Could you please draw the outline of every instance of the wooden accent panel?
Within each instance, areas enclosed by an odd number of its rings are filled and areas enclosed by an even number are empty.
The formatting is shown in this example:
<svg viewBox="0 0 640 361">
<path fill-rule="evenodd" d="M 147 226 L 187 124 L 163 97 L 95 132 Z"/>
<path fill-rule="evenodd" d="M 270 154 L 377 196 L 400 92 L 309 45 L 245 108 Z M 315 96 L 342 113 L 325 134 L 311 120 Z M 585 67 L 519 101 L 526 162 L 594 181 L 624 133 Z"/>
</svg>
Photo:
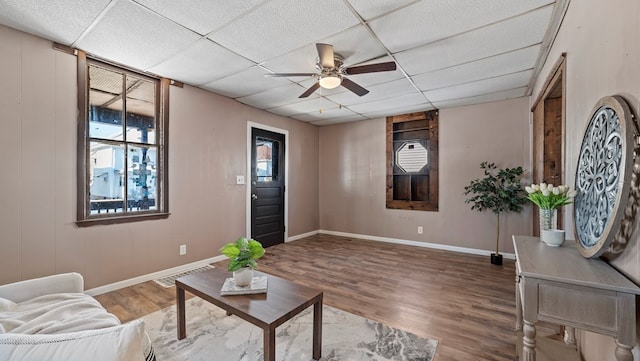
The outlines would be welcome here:
<svg viewBox="0 0 640 361">
<path fill-rule="evenodd" d="M 533 151 L 532 174 L 532 182 L 536 184 L 542 183 L 544 178 L 544 165 L 545 161 L 544 156 L 545 139 L 544 134 L 544 123 L 545 121 L 544 102 L 540 102 L 533 111 Z M 537 207 L 534 207 L 534 212 L 532 212 L 533 220 L 532 218 L 533 226 L 532 228 L 534 236 L 540 237 L 539 222 L 539 213 Z"/>
<path fill-rule="evenodd" d="M 258 270 L 324 291 L 324 304 L 425 337 L 437 339 L 439 343 L 434 361 L 512 361 L 516 358 L 514 326 L 515 318 L 514 279 L 515 269 L 513 261 L 505 259 L 502 267 L 491 265 L 487 257 L 447 251 L 320 234 L 271 247 L 260 261 Z M 175 304 L 175 288 L 164 289 L 151 281 L 98 296 L 98 301 L 125 322 Z M 559 331 L 559 327 L 539 322 L 536 326 L 539 334 L 553 334 Z M 226 269 L 227 261 L 214 264 L 219 268 Z M 194 297 L 187 292 L 186 298 Z"/>
<path fill-rule="evenodd" d="M 564 103 L 565 95 L 565 81 L 566 54 L 562 54 L 546 81 L 544 86 L 532 109 L 533 115 L 533 151 L 532 168 L 533 183 L 552 183 L 556 185 L 564 183 L 564 149 L 565 115 Z M 539 217 L 537 209 L 533 212 L 533 236 L 539 236 Z M 557 223 L 561 225 L 564 217 L 562 207 L 558 212 Z"/>
<path fill-rule="evenodd" d="M 387 174 L 386 207 L 393 209 L 400 209 L 430 211 L 438 211 L 439 182 L 438 167 L 438 135 L 439 131 L 438 122 L 439 118 L 437 110 L 427 111 L 387 117 L 386 131 L 387 151 Z M 396 143 L 410 140 L 426 141 L 428 153 L 428 164 L 422 171 L 410 173 L 399 173 L 395 164 L 395 151 Z"/>
<path fill-rule="evenodd" d="M 553 98 L 545 99 L 544 104 L 544 132 L 543 169 L 543 176 L 542 180 L 547 183 L 551 183 L 555 185 L 563 184 L 564 182 L 562 171 L 563 135 L 563 118 L 562 114 L 563 97 Z M 560 228 L 563 217 L 563 208 L 559 208 L 558 211 L 556 228 Z"/>
</svg>

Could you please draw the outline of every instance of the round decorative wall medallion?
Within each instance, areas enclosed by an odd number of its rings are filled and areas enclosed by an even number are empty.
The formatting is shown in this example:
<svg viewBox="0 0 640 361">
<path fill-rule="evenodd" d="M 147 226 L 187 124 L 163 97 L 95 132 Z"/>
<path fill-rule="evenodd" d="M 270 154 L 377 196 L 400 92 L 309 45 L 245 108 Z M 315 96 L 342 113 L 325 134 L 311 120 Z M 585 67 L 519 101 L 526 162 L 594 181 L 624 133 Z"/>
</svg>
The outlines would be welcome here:
<svg viewBox="0 0 640 361">
<path fill-rule="evenodd" d="M 636 133 L 636 126 L 630 109 L 624 98 L 617 96 L 601 98 L 592 111 L 592 115 L 585 131 L 578 159 L 575 180 L 575 188 L 578 192 L 574 203 L 574 225 L 579 251 L 585 257 L 598 257 L 609 251 L 620 228 L 629 197 Z"/>
</svg>

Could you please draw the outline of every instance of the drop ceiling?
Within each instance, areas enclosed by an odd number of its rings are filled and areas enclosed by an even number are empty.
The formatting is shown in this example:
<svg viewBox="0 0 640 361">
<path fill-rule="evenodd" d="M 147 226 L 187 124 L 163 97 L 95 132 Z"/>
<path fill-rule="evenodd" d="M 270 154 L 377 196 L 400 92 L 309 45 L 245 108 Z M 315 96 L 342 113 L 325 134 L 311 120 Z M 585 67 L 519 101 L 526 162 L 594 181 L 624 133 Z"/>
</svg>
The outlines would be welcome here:
<svg viewBox="0 0 640 361">
<path fill-rule="evenodd" d="M 127 66 L 175 80 L 235 99 L 241 103 L 273 113 L 318 125 L 324 125 L 375 118 L 417 111 L 445 108 L 520 97 L 528 95 L 566 8 L 567 0 L 412 0 L 214 0 L 67 0 L 45 1 L 0 0 L 0 23 Z M 397 71 L 351 75 L 349 79 L 368 89 L 369 93 L 360 97 L 341 86 L 331 90 L 320 88 L 308 98 L 300 99 L 299 95 L 316 82 L 317 78 L 266 78 L 269 73 L 314 72 L 317 58 L 316 43 L 332 44 L 347 66 L 396 61 Z"/>
</svg>

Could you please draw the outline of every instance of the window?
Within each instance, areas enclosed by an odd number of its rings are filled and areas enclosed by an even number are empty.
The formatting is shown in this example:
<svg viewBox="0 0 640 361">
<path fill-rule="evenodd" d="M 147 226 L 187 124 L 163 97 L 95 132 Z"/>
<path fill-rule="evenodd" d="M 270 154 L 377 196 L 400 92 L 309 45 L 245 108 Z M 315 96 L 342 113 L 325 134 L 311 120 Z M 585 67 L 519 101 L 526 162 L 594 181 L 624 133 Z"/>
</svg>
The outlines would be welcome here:
<svg viewBox="0 0 640 361">
<path fill-rule="evenodd" d="M 432 211 L 438 211 L 438 110 L 416 113 L 387 117 L 387 187 L 386 202 L 387 208 Z"/>
<path fill-rule="evenodd" d="M 278 151 L 279 142 L 269 139 L 260 137 L 256 137 L 256 166 L 257 180 L 260 182 L 270 182 L 278 179 L 278 159 L 279 149 Z"/>
<path fill-rule="evenodd" d="M 78 196 L 77 225 L 82 226 L 127 222 L 168 217 L 167 167 L 168 125 L 168 80 L 155 78 L 91 59 L 87 59 L 84 53 L 78 52 L 78 95 L 79 101 L 78 152 Z"/>
</svg>

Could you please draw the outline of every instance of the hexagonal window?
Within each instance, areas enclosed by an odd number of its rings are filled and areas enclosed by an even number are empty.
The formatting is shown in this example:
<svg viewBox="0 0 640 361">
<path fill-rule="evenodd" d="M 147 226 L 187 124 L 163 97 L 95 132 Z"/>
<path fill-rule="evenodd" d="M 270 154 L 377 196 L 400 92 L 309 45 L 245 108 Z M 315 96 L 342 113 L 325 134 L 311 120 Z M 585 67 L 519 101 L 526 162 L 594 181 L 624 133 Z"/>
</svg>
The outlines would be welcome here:
<svg viewBox="0 0 640 361">
<path fill-rule="evenodd" d="M 395 163 L 401 170 L 407 173 L 413 173 L 418 172 L 424 168 L 428 163 L 428 150 L 420 142 L 414 141 L 409 141 L 402 144 L 395 153 Z"/>
</svg>

